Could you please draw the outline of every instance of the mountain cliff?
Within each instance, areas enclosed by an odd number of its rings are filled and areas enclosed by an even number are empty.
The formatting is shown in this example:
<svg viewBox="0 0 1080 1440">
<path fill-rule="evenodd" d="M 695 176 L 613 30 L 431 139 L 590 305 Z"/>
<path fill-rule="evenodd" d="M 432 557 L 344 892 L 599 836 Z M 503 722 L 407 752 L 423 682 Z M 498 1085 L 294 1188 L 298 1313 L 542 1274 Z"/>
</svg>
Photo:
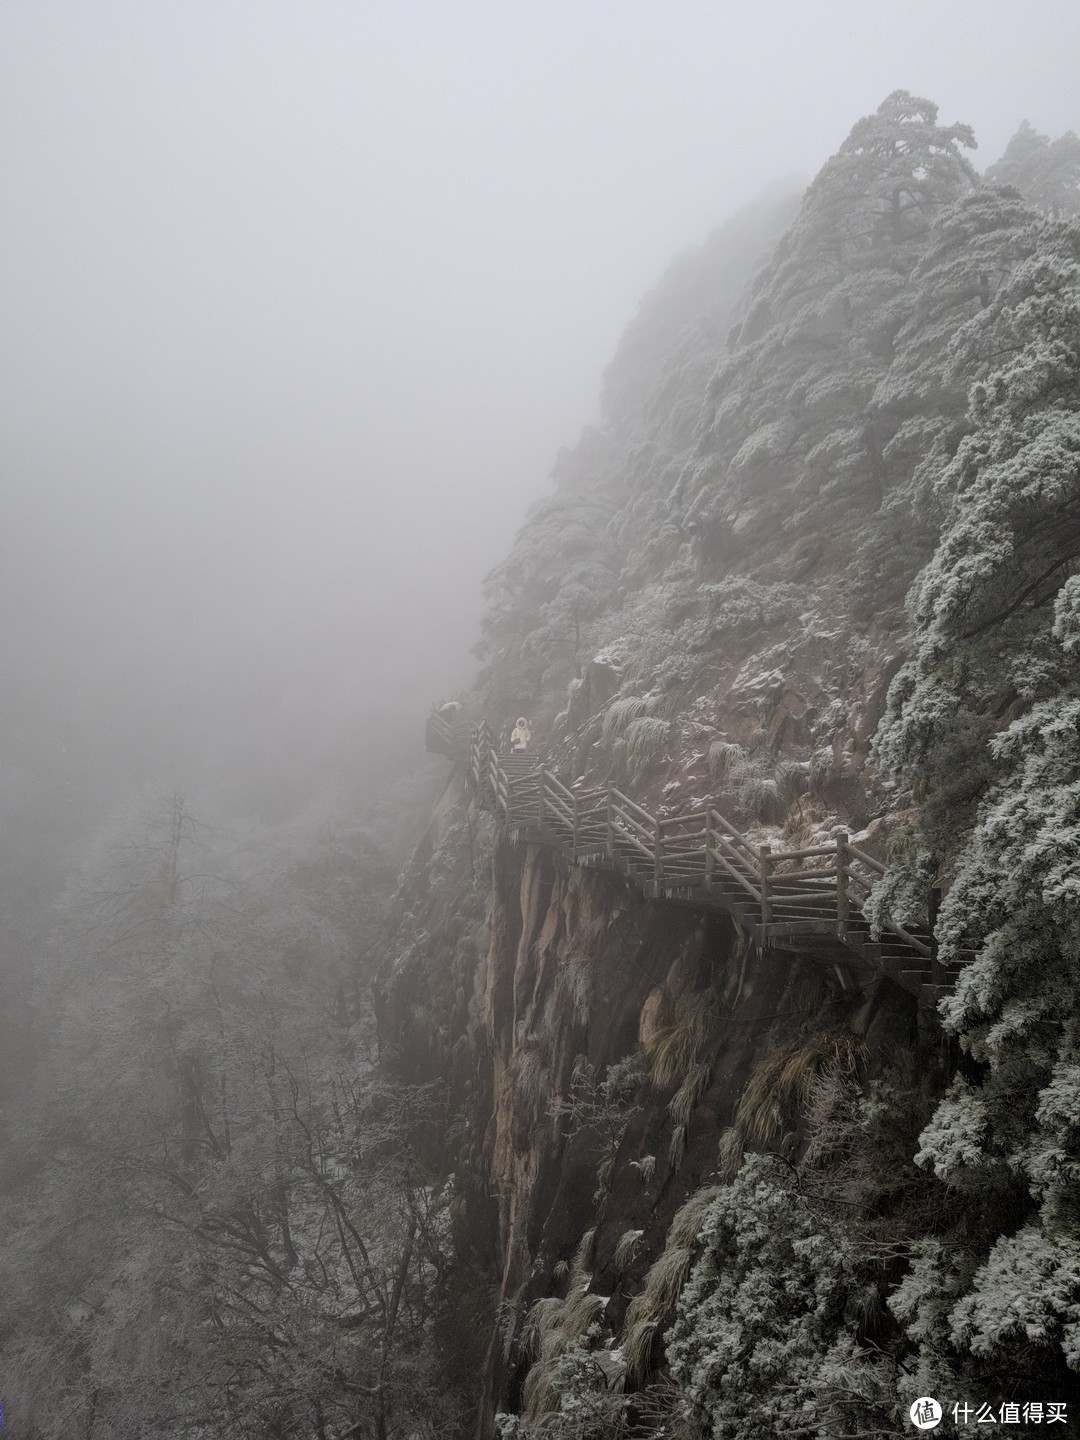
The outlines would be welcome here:
<svg viewBox="0 0 1080 1440">
<path fill-rule="evenodd" d="M 1013 1433 L 1024 1405 L 1075 1398 L 1080 1352 L 1080 1058 L 1080 747 L 1075 657 L 1080 609 L 1080 232 L 1061 176 L 1053 206 L 977 177 L 967 127 L 940 124 L 933 104 L 898 91 L 858 125 L 801 198 L 762 201 L 678 261 L 640 308 L 605 377 L 603 422 L 557 461 L 554 492 L 532 510 L 507 560 L 490 575 L 474 713 L 500 729 L 525 714 L 542 760 L 571 790 L 614 782 L 660 817 L 712 800 L 760 847 L 823 847 L 847 832 L 886 868 L 866 908 L 873 924 L 936 922 L 935 954 L 953 978 L 927 998 L 798 946 L 757 941 L 725 913 L 644 896 L 621 876 L 573 865 L 558 850 L 497 823 L 459 763 L 398 895 L 395 941 L 378 986 L 382 1053 L 403 1079 L 447 1085 L 460 1118 L 452 1139 L 458 1307 L 444 1347 L 447 1370 L 481 1376 L 480 1434 L 732 1436 L 906 1434 L 908 1405 L 931 1394 L 947 1409 L 940 1433 L 965 1433 L 964 1404 L 979 1433 Z"/>
</svg>

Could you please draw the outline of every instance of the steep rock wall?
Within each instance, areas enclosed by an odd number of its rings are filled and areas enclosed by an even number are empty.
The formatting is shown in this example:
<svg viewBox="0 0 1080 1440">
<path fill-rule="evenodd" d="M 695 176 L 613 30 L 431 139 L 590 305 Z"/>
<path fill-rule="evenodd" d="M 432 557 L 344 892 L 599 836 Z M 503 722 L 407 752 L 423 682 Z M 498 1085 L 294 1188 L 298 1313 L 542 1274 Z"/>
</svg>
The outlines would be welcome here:
<svg viewBox="0 0 1080 1440">
<path fill-rule="evenodd" d="M 887 981 L 862 981 L 807 956 L 750 950 L 724 915 L 644 899 L 617 875 L 568 866 L 557 851 L 511 841 L 470 803 L 460 773 L 455 773 L 400 891 L 396 955 L 380 982 L 380 1033 L 399 1073 L 414 1082 L 444 1080 L 463 1121 L 456 1166 L 458 1250 L 484 1281 L 475 1288 L 470 1322 L 483 1337 L 481 1436 L 490 1434 L 494 1410 L 514 1405 L 525 1368 L 517 1341 L 527 1304 L 552 1290 L 584 1233 L 594 1227 L 594 1287 L 610 1296 L 607 1318 L 615 1327 L 684 1198 L 719 1170 L 719 1138 L 732 1126 L 755 1066 L 802 1033 L 846 1034 L 866 1049 L 871 1068 L 897 1046 L 917 1043 L 917 1020 L 911 999 Z M 682 1076 L 658 1085 L 646 1066 L 633 1077 L 606 1185 L 597 1180 L 611 1137 L 595 1114 L 574 1114 L 581 1076 L 601 1076 L 643 1046 L 646 1057 L 703 996 L 708 999 L 710 1020 L 694 1060 L 708 1071 L 680 1139 L 668 1106 Z M 643 1231 L 632 1266 L 620 1270 L 612 1260 L 617 1242 L 630 1229 Z M 802 1137 L 796 1127 L 775 1137 L 781 1153 L 797 1156 Z"/>
</svg>

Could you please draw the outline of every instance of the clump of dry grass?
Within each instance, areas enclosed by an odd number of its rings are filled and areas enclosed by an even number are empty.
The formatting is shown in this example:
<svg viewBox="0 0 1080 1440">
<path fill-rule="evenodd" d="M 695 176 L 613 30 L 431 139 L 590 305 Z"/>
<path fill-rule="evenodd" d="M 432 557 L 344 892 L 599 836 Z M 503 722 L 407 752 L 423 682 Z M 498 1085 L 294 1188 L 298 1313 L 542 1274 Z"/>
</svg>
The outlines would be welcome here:
<svg viewBox="0 0 1080 1440">
<path fill-rule="evenodd" d="M 575 953 L 560 961 L 557 974 L 556 1002 L 568 1005 L 578 1025 L 587 1025 L 590 1014 L 593 992 L 593 970 L 591 961 L 586 954 Z"/>
<path fill-rule="evenodd" d="M 720 1194 L 723 1186 L 706 1186 L 693 1193 L 676 1213 L 669 1228 L 666 1244 L 678 1247 L 689 1247 L 696 1243 L 707 1210 Z"/>
<path fill-rule="evenodd" d="M 642 1290 L 632 1300 L 626 1314 L 623 1349 L 629 1375 L 639 1381 L 648 1370 L 656 1337 L 672 1311 L 679 1294 L 688 1277 L 692 1261 L 692 1251 L 685 1247 L 666 1248 L 646 1273 Z"/>
<path fill-rule="evenodd" d="M 733 1126 L 741 1146 L 767 1146 L 786 1127 L 790 1129 L 807 1110 L 816 1080 L 824 1071 L 855 1079 L 865 1066 L 868 1053 L 865 1045 L 847 1034 L 819 1034 L 798 1038 L 775 1050 L 751 1074 L 735 1113 Z"/>
<path fill-rule="evenodd" d="M 710 774 L 715 782 L 722 785 L 726 782 L 732 766 L 746 759 L 746 752 L 742 746 L 734 742 L 719 740 L 710 745 L 708 755 L 708 763 Z"/>
<path fill-rule="evenodd" d="M 718 1172 L 721 1178 L 728 1183 L 734 1179 L 743 1161 L 744 1155 L 744 1146 L 738 1130 L 733 1126 L 727 1128 L 722 1132 L 718 1145 Z"/>
<path fill-rule="evenodd" d="M 622 736 L 631 723 L 637 720 L 654 716 L 660 707 L 661 696 L 628 696 L 613 700 L 604 714 L 601 731 L 603 742 L 609 748 Z"/>
<path fill-rule="evenodd" d="M 627 769 L 631 775 L 638 775 L 664 749 L 671 731 L 671 723 L 660 718 L 644 716 L 629 722 L 621 738 Z"/>
<path fill-rule="evenodd" d="M 670 1171 L 673 1176 L 680 1170 L 685 1156 L 686 1144 L 686 1125 L 680 1124 L 673 1127 L 668 1154 Z"/>
<path fill-rule="evenodd" d="M 658 1088 L 663 1088 L 688 1075 L 699 1053 L 722 1014 L 722 999 L 715 986 L 708 989 L 679 997 L 673 1018 L 669 1024 L 659 1027 L 645 1044 L 644 1051 L 651 1081 Z"/>
<path fill-rule="evenodd" d="M 562 1263 L 568 1282 L 565 1296 L 549 1296 L 538 1299 L 530 1308 L 522 1332 L 522 1343 L 525 1353 L 535 1358 L 522 1385 L 526 1417 L 533 1420 L 555 1412 L 559 1405 L 559 1394 L 556 1384 L 557 1362 L 569 1347 L 584 1338 L 598 1325 L 604 1314 L 605 1299 L 590 1290 L 591 1276 L 588 1271 L 597 1232 L 593 1227 L 582 1236 L 569 1267 Z"/>
<path fill-rule="evenodd" d="M 674 1122 L 678 1125 L 687 1126 L 694 1111 L 708 1087 L 711 1074 L 711 1065 L 706 1061 L 698 1061 L 691 1065 L 681 1085 L 672 1098 L 668 1108 Z"/>
<path fill-rule="evenodd" d="M 650 1367 L 655 1341 L 673 1311 L 679 1295 L 688 1278 L 693 1258 L 693 1250 L 706 1212 L 720 1192 L 720 1187 L 710 1186 L 695 1192 L 676 1213 L 669 1228 L 664 1250 L 647 1272 L 640 1292 L 632 1300 L 625 1317 L 624 1352 L 628 1375 L 637 1380 L 641 1380 Z"/>
<path fill-rule="evenodd" d="M 622 1234 L 616 1245 L 614 1253 L 614 1262 L 617 1269 L 621 1271 L 629 1264 L 644 1233 L 644 1229 L 629 1229 Z"/>
<path fill-rule="evenodd" d="M 645 1154 L 636 1159 L 629 1162 L 632 1167 L 638 1170 L 644 1183 L 648 1183 L 652 1178 L 655 1172 L 656 1158 L 654 1154 Z"/>
</svg>

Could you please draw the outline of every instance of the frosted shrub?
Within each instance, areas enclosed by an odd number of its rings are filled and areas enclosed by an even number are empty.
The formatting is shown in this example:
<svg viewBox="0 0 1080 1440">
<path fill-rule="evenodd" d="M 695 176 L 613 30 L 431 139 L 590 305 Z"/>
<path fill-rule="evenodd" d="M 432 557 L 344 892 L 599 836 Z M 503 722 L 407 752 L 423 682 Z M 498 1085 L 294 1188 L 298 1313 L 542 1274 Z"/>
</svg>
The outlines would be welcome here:
<svg viewBox="0 0 1080 1440">
<path fill-rule="evenodd" d="M 777 1435 L 818 1433 L 829 1382 L 825 1362 L 835 1367 L 842 1353 L 853 1363 L 852 1337 L 844 1323 L 851 1249 L 843 1235 L 828 1233 L 772 1157 L 749 1155 L 732 1185 L 723 1188 L 706 1213 L 700 1234 L 704 1249 L 678 1299 L 677 1318 L 665 1341 L 669 1365 L 693 1412 L 717 1440 L 774 1440 Z"/>
<path fill-rule="evenodd" d="M 1015 1235 L 998 1240 L 985 1264 L 976 1272 L 971 1290 L 952 1312 L 951 1335 L 955 1342 L 977 1354 L 992 1354 L 1000 1350 L 1004 1341 L 1019 1335 L 1036 1344 L 1060 1343 L 1069 1366 L 1080 1369 L 1080 1244 L 1074 1236 L 1047 1237 L 1034 1227 L 1024 1227 Z"/>
<path fill-rule="evenodd" d="M 805 592 L 802 587 L 789 584 L 764 585 L 743 576 L 729 576 L 718 584 L 702 586 L 700 592 L 706 603 L 710 637 L 713 642 L 746 636 L 758 629 L 794 617 L 805 600 Z"/>
</svg>

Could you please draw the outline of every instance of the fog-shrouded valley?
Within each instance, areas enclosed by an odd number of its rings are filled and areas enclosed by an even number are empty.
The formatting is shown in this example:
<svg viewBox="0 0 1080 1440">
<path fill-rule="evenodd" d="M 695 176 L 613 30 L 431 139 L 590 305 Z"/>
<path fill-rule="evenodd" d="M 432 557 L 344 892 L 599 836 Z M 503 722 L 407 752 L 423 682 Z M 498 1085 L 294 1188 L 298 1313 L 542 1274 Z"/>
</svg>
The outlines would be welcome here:
<svg viewBox="0 0 1080 1440">
<path fill-rule="evenodd" d="M 728 1440 L 1020 1435 L 1080 1424 L 1080 628 L 1080 13 L 1063 0 L 905 5 L 499 4 L 91 1 L 0 9 L 0 1251 L 0 1429 L 24 1440 Z"/>
</svg>

